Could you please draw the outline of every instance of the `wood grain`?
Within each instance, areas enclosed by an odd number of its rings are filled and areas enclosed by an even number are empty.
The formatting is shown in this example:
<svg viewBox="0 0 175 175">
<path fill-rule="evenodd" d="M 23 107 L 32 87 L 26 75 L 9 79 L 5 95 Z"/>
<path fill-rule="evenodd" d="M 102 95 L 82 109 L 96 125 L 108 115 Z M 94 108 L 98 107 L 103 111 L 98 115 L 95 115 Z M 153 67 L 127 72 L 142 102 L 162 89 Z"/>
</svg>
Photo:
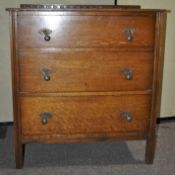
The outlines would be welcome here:
<svg viewBox="0 0 175 175">
<path fill-rule="evenodd" d="M 142 46 L 147 47 L 154 47 L 154 39 L 155 19 L 154 17 L 144 16 L 125 16 L 127 17 L 119 16 L 66 16 L 60 15 L 62 16 L 18 16 L 18 31 L 20 35 L 18 39 L 19 48 L 34 47 L 59 47 L 63 48 L 68 47 L 72 48 L 81 47 L 124 47 L 122 46 L 138 47 Z M 46 28 L 52 30 L 51 36 L 51 40 L 48 42 L 44 40 L 44 36 L 38 33 L 40 30 Z M 127 35 L 125 30 L 129 28 L 134 28 L 135 30 L 133 41 L 127 41 Z"/>
<path fill-rule="evenodd" d="M 151 98 L 147 95 L 138 95 L 136 96 L 123 96 L 115 97 L 105 96 L 97 97 L 99 96 L 83 97 L 60 97 L 56 98 L 52 97 L 45 98 L 35 97 L 34 98 L 30 97 L 20 98 L 21 104 L 21 110 L 22 132 L 23 135 L 40 135 L 57 132 L 60 133 L 77 133 L 102 132 L 115 132 L 140 131 L 146 131 L 148 119 L 150 114 L 150 102 Z M 49 119 L 48 124 L 44 125 L 41 122 L 41 118 L 40 114 L 43 112 L 48 112 L 52 113 L 52 117 Z M 121 116 L 121 112 L 131 112 L 133 117 L 132 121 L 128 123 L 127 119 Z"/>
<path fill-rule="evenodd" d="M 146 90 L 152 88 L 153 58 L 153 52 L 129 52 L 107 51 L 100 52 L 94 51 L 70 50 L 68 51 L 61 51 L 54 54 L 52 53 L 24 53 L 20 54 L 20 91 L 23 92 L 65 92 L 100 91 L 129 91 Z M 50 81 L 45 81 L 43 77 L 42 70 L 44 68 L 51 70 Z M 123 73 L 123 69 L 129 68 L 133 72 L 133 76 L 132 80 L 127 80 L 126 76 Z"/>
</svg>

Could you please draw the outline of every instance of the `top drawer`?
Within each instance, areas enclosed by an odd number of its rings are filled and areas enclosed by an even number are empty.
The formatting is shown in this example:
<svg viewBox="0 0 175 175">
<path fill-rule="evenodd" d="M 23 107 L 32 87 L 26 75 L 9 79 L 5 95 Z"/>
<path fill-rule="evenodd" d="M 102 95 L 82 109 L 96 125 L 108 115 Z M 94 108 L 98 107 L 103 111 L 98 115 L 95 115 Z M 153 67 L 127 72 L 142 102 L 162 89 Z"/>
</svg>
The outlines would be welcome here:
<svg viewBox="0 0 175 175">
<path fill-rule="evenodd" d="M 17 36 L 18 40 L 18 44 L 19 48 L 33 48 L 31 47 L 40 48 L 57 47 L 61 48 L 65 47 L 69 48 L 90 47 L 147 47 L 153 47 L 154 43 L 155 17 L 151 16 L 98 16 L 81 16 L 77 15 L 73 16 L 68 16 L 65 11 L 65 17 L 64 14 L 60 15 L 40 15 L 36 16 L 28 15 L 18 15 L 18 30 L 19 36 Z"/>
</svg>

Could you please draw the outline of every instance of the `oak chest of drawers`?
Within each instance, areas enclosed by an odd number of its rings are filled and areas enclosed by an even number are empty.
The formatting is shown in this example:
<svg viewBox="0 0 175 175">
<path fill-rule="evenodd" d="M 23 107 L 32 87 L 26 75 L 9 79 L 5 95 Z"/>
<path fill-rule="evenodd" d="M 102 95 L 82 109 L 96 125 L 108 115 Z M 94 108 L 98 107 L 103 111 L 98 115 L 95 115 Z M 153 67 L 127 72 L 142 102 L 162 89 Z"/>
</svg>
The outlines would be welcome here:
<svg viewBox="0 0 175 175">
<path fill-rule="evenodd" d="M 68 6 L 52 5 L 44 8 L 36 6 L 32 6 L 23 5 L 20 9 L 9 9 L 11 18 L 11 38 L 13 91 L 14 121 L 16 164 L 17 168 L 21 168 L 23 164 L 24 145 L 31 142 L 46 143 L 57 143 L 103 141 L 126 140 L 133 140 L 144 139 L 147 141 L 146 150 L 146 163 L 152 163 L 154 158 L 156 127 L 156 119 L 159 115 L 160 110 L 161 88 L 165 31 L 166 21 L 166 10 L 143 10 L 139 8 L 119 8 L 111 6 Z"/>
</svg>

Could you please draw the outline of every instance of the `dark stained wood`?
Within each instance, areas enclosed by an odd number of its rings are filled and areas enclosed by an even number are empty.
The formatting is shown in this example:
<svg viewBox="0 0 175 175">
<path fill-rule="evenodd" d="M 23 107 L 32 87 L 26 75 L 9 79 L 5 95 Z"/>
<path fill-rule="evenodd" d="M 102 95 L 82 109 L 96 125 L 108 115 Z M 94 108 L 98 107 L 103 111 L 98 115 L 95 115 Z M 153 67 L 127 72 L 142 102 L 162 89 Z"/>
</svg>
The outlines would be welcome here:
<svg viewBox="0 0 175 175">
<path fill-rule="evenodd" d="M 162 88 L 163 69 L 164 61 L 164 53 L 165 43 L 166 23 L 167 13 L 157 13 L 156 26 L 157 29 L 156 34 L 155 50 L 154 67 L 154 74 L 153 78 L 154 82 L 153 85 L 152 104 L 151 115 L 147 139 L 146 155 L 145 160 L 148 164 L 152 164 L 154 159 L 155 150 L 156 142 L 156 122 L 158 117 L 160 117 L 161 96 Z"/>
<path fill-rule="evenodd" d="M 19 73 L 18 62 L 17 49 L 17 45 L 16 41 L 17 35 L 16 23 L 17 23 L 16 17 L 16 13 L 14 12 L 10 12 L 10 27 L 11 45 L 11 62 L 12 78 L 12 82 L 13 100 L 13 106 L 14 124 L 14 136 L 15 154 L 16 164 L 16 168 L 21 168 L 23 167 L 24 151 L 24 146 L 22 143 L 21 130 L 21 126 L 19 118 L 19 106 L 17 94 L 19 87 L 20 84 L 18 83 L 19 81 Z"/>
<path fill-rule="evenodd" d="M 18 40 L 19 44 L 19 48 L 34 47 L 32 48 L 51 47 L 59 47 L 63 48 L 68 47 L 75 48 L 79 47 L 83 48 L 96 47 L 100 48 L 102 47 L 106 48 L 107 47 L 123 47 L 127 46 L 132 47 L 153 47 L 154 43 L 154 33 L 155 19 L 154 17 L 133 16 L 121 17 L 123 16 L 65 16 L 64 14 L 60 16 L 25 16 L 18 16 L 18 31 L 20 34 Z M 50 35 L 51 38 L 49 42 L 44 40 L 44 35 L 41 35 L 39 31 L 44 29 L 48 29 L 52 31 Z M 133 41 L 128 41 L 128 35 L 125 31 L 130 28 L 134 29 L 133 37 Z"/>
<path fill-rule="evenodd" d="M 112 9 L 110 8 L 119 9 L 139 9 L 142 7 L 135 5 L 130 6 L 124 5 L 116 5 L 118 6 L 110 5 L 70 5 L 54 4 L 22 4 L 21 3 L 20 8 L 29 9 L 57 9 L 57 10 L 64 9 L 94 9 L 92 8 L 99 9 Z"/>
<path fill-rule="evenodd" d="M 132 12 L 139 13 L 143 13 L 147 12 L 149 13 L 166 12 L 170 12 L 170 10 L 164 9 L 141 9 L 140 10 L 141 6 L 123 6 L 114 6 L 108 5 L 101 6 L 97 5 L 93 5 L 91 9 L 91 6 L 89 5 L 83 5 L 82 7 L 78 5 L 73 5 L 72 8 L 69 8 L 69 4 L 67 9 L 65 4 L 64 7 L 64 8 L 57 9 L 51 8 L 6 8 L 7 11 L 22 12 L 31 12 L 29 11 L 36 12 L 55 12 L 64 11 L 68 12 L 73 11 L 73 12 L 78 11 L 93 12 L 98 11 L 98 13 L 101 12 L 105 13 L 106 11 L 109 12 L 120 12 L 124 13 L 129 12 L 134 13 Z M 100 7 L 102 8 L 99 8 Z"/>
<path fill-rule="evenodd" d="M 131 140 L 145 139 L 147 141 L 146 158 L 146 163 L 153 163 L 155 149 L 156 127 L 156 118 L 160 112 L 161 89 L 163 66 L 163 56 L 165 32 L 167 10 L 154 10 L 106 7 L 102 8 L 98 7 L 85 7 L 75 6 L 71 8 L 57 9 L 9 9 L 11 18 L 11 42 L 12 64 L 13 99 L 14 119 L 14 132 L 16 163 L 16 168 L 22 168 L 24 157 L 24 147 L 26 143 L 38 142 L 39 143 L 58 143 Z M 132 68 L 133 74 L 133 79 L 127 80 L 120 70 L 124 68 Z M 51 68 L 50 81 L 44 81 L 41 72 L 42 68 Z M 135 30 L 131 37 L 129 42 L 125 30 L 129 28 Z M 121 112 L 131 112 L 133 119 L 129 122 L 130 116 L 128 113 L 128 119 L 121 117 Z M 41 35 L 38 31 L 42 29 L 47 29 L 52 30 L 52 33 Z M 43 114 L 45 118 L 41 118 L 42 112 L 51 112 Z M 45 41 L 44 37 L 49 41 Z"/>
<path fill-rule="evenodd" d="M 108 51 L 95 51 L 91 52 L 83 50 L 76 50 L 60 51 L 55 54 L 51 53 L 46 54 L 36 53 L 24 53 L 20 54 L 20 70 L 21 74 L 20 79 L 20 92 L 64 92 L 97 91 L 113 91 L 144 90 L 152 88 L 153 57 L 153 52 L 124 52 L 126 53 L 115 51 L 110 52 Z M 50 81 L 46 81 L 44 80 L 42 71 L 45 67 L 51 71 L 50 76 Z M 122 71 L 128 67 L 132 72 L 133 76 L 132 80 L 128 80 Z"/>
</svg>

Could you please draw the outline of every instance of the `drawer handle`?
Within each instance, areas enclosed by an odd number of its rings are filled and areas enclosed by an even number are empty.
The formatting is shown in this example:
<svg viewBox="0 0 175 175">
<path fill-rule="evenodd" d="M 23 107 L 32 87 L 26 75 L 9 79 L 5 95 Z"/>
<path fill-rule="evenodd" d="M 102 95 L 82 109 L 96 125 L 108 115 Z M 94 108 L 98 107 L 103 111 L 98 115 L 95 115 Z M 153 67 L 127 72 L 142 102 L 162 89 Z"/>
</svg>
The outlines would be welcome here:
<svg viewBox="0 0 175 175">
<path fill-rule="evenodd" d="M 125 28 L 125 33 L 127 36 L 128 41 L 132 41 L 134 37 L 135 31 L 135 29 L 133 28 L 127 28 L 126 30 Z"/>
<path fill-rule="evenodd" d="M 123 118 L 127 119 L 128 122 L 131 122 L 132 120 L 132 114 L 129 112 L 122 112 L 121 115 Z"/>
<path fill-rule="evenodd" d="M 52 33 L 52 30 L 45 28 L 43 29 L 42 29 L 38 32 L 42 35 L 44 35 L 44 40 L 48 42 L 49 41 L 51 40 L 50 34 Z"/>
<path fill-rule="evenodd" d="M 48 112 L 43 112 L 39 115 L 41 116 L 41 122 L 44 126 L 45 125 L 47 124 L 49 119 L 52 117 L 52 113 Z"/>
<path fill-rule="evenodd" d="M 122 71 L 123 74 L 127 80 L 132 80 L 133 78 L 133 71 L 129 68 L 124 68 Z"/>
<path fill-rule="evenodd" d="M 50 81 L 51 77 L 50 78 L 51 70 L 50 69 L 44 68 L 42 70 L 43 77 L 45 81 Z"/>
</svg>

